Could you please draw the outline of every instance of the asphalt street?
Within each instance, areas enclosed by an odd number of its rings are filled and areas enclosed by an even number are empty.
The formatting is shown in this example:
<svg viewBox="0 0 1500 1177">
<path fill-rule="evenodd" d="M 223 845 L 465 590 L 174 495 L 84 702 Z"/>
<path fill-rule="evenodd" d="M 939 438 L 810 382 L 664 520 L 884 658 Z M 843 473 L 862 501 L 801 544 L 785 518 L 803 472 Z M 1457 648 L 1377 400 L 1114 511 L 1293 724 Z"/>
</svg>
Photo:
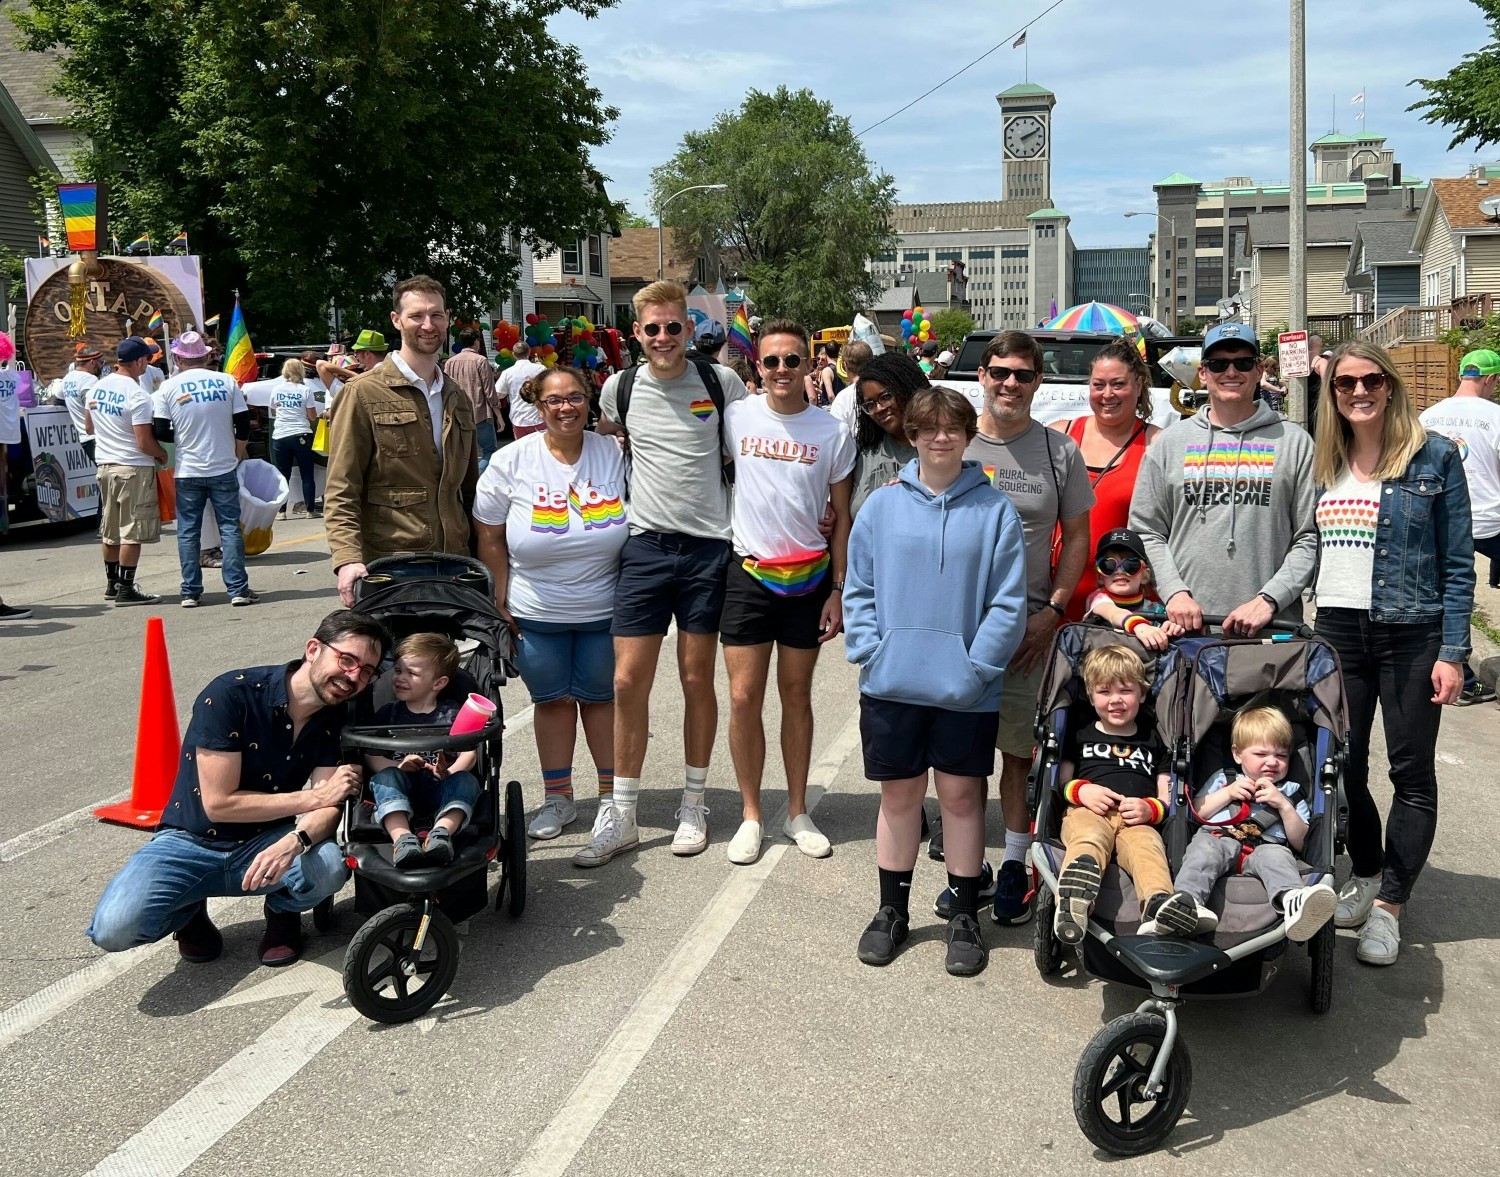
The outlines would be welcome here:
<svg viewBox="0 0 1500 1177">
<path fill-rule="evenodd" d="M 291 658 L 337 598 L 318 523 L 279 524 L 271 551 L 251 561 L 261 605 L 231 610 L 213 571 L 203 609 L 177 609 L 175 540 L 148 549 L 139 578 L 167 607 L 116 611 L 105 605 L 98 549 L 86 534 L 0 545 L 0 593 L 36 609 L 36 620 L 0 627 L 0 932 L 0 1172 L 7 1174 L 275 1174 L 333 1165 L 343 1174 L 846 1174 L 1098 1171 L 1105 1162 L 1074 1125 L 1070 1099 L 1074 1068 L 1089 1037 L 1139 997 L 1067 970 L 1044 981 L 1033 966 L 1030 927 L 1000 930 L 984 920 L 991 964 L 977 980 L 948 978 L 930 896 L 943 885 L 939 864 L 919 860 L 912 943 L 889 969 L 857 962 L 854 942 L 876 907 L 873 835 L 879 791 L 863 778 L 857 740 L 855 675 L 835 641 L 820 662 L 815 693 L 817 820 L 836 845 L 831 859 L 809 860 L 779 836 L 779 817 L 757 866 L 732 867 L 723 850 L 739 819 L 727 746 L 727 685 L 720 667 L 721 722 L 709 788 L 714 842 L 700 858 L 674 859 L 668 848 L 681 777 L 681 701 L 669 657 L 657 682 L 639 852 L 587 873 L 570 866 L 593 814 L 591 765 L 579 740 L 580 821 L 556 843 L 531 845 L 529 907 L 519 920 L 488 910 L 470 921 L 451 995 L 420 1023 L 387 1027 L 366 1022 L 343 1001 L 338 969 L 356 922 L 346 888 L 334 932 L 310 936 L 307 958 L 291 970 L 263 970 L 253 958 L 262 925 L 254 900 L 216 902 L 227 950 L 209 966 L 182 965 L 171 942 L 107 958 L 82 935 L 100 890 L 146 835 L 89 819 L 86 807 L 120 795 L 130 783 L 144 628 L 152 611 L 163 617 L 182 722 L 195 688 L 224 669 Z M 1492 786 L 1500 719 L 1492 705 L 1446 712 L 1440 750 L 1442 817 L 1436 847 L 1405 920 L 1401 962 L 1385 971 L 1356 964 L 1353 933 L 1340 933 L 1333 1011 L 1309 1013 L 1307 954 L 1291 950 L 1276 981 L 1259 999 L 1189 1004 L 1181 1020 L 1195 1075 L 1186 1115 L 1162 1152 L 1109 1164 L 1115 1173 L 1451 1174 L 1499 1171 L 1500 887 L 1493 864 L 1500 826 Z M 506 776 L 523 781 L 529 808 L 541 802 L 540 776 L 523 687 L 507 686 Z M 769 812 L 785 801 L 773 752 Z"/>
</svg>

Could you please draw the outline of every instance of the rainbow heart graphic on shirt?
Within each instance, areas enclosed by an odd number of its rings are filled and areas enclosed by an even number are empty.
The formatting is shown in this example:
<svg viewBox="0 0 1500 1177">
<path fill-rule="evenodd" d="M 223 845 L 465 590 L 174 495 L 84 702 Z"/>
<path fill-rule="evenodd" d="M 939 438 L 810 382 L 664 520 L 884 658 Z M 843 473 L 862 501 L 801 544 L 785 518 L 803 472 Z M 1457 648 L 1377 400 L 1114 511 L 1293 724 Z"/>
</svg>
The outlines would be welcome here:
<svg viewBox="0 0 1500 1177">
<path fill-rule="evenodd" d="M 691 413 L 700 421 L 706 421 L 714 414 L 714 405 L 711 399 L 699 399 L 692 402 L 689 407 Z"/>
<path fill-rule="evenodd" d="M 799 552 L 788 556 L 763 560 L 747 557 L 742 566 L 747 573 L 776 595 L 790 597 L 805 595 L 813 591 L 822 580 L 830 565 L 828 550 L 819 552 Z"/>
<path fill-rule="evenodd" d="M 605 528 L 626 522 L 622 500 L 618 495 L 610 496 L 600 489 L 584 483 L 581 493 L 577 486 L 569 486 L 568 499 L 571 508 L 577 512 L 582 520 L 586 531 Z"/>
</svg>

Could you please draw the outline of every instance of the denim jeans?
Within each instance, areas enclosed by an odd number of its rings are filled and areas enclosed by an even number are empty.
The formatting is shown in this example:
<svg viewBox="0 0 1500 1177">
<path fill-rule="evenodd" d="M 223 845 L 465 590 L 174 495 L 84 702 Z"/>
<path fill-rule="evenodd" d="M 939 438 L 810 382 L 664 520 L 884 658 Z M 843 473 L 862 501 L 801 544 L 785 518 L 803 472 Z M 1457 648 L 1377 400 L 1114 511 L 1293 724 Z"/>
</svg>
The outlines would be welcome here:
<svg viewBox="0 0 1500 1177">
<path fill-rule="evenodd" d="M 317 501 L 314 456 L 312 449 L 313 433 L 307 432 L 271 440 L 273 463 L 284 478 L 290 479 L 292 469 L 295 464 L 301 478 L 303 502 L 309 511 L 313 510 Z"/>
<path fill-rule="evenodd" d="M 320 842 L 295 859 L 277 883 L 247 892 L 241 886 L 245 872 L 258 854 L 290 833 L 294 825 L 289 821 L 243 843 L 204 838 L 179 829 L 163 829 L 137 851 L 107 886 L 97 906 L 86 935 L 104 951 L 121 951 L 157 940 L 184 927 L 202 900 L 217 896 L 265 895 L 267 909 L 278 912 L 304 912 L 338 892 L 350 876 L 339 847 L 333 840 Z"/>
<path fill-rule="evenodd" d="M 232 470 L 221 475 L 204 478 L 176 478 L 177 540 L 182 579 L 180 592 L 182 597 L 200 597 L 203 592 L 203 580 L 200 562 L 200 540 L 205 503 L 212 503 L 220 536 L 223 581 L 230 597 L 243 592 L 249 588 L 240 520 L 240 490 L 236 472 Z"/>
<path fill-rule="evenodd" d="M 404 813 L 413 819 L 418 811 L 422 814 L 422 821 L 434 819 L 450 809 L 457 809 L 463 814 L 463 825 L 472 817 L 473 808 L 480 795 L 480 783 L 471 772 L 454 772 L 440 779 L 429 769 L 410 774 L 397 767 L 389 767 L 375 774 L 371 781 L 371 790 L 376 804 L 375 815 L 377 822 L 394 813 Z"/>
<path fill-rule="evenodd" d="M 1473 540 L 1476 557 L 1476 579 L 1478 570 L 1478 556 L 1486 557 L 1488 561 L 1488 583 L 1490 587 L 1500 587 L 1500 578 L 1497 578 L 1497 560 L 1500 560 L 1500 534 L 1496 536 Z M 1477 677 L 1467 660 L 1464 664 L 1464 686 L 1466 690 L 1472 687 Z"/>
<path fill-rule="evenodd" d="M 1441 621 L 1395 624 L 1375 622 L 1362 610 L 1331 608 L 1318 610 L 1315 629 L 1339 654 L 1350 723 L 1349 752 L 1344 785 L 1349 805 L 1349 850 L 1354 873 L 1362 877 L 1383 876 L 1378 898 L 1388 903 L 1404 905 L 1427 859 L 1437 826 L 1437 785 L 1434 756 L 1443 707 L 1432 702 L 1431 672 L 1444 641 Z M 1383 846 L 1380 814 L 1369 788 L 1369 745 L 1377 703 L 1381 709 L 1393 795 Z"/>
<path fill-rule="evenodd" d="M 487 466 L 489 461 L 498 448 L 498 437 L 495 423 L 492 419 L 476 423 L 476 434 L 480 449 L 479 468 L 481 474 Z"/>
</svg>

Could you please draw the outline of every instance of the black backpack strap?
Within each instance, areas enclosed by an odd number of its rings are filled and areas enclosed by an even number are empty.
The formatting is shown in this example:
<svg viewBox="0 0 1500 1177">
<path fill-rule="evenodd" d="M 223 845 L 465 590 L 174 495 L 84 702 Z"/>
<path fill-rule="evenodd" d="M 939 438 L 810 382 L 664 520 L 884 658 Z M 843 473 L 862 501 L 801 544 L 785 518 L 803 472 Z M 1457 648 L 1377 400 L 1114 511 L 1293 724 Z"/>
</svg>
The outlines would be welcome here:
<svg viewBox="0 0 1500 1177">
<path fill-rule="evenodd" d="M 626 418 L 637 371 L 639 365 L 632 365 L 622 370 L 619 376 L 616 392 L 616 415 L 615 424 L 628 433 L 626 425 Z"/>
</svg>

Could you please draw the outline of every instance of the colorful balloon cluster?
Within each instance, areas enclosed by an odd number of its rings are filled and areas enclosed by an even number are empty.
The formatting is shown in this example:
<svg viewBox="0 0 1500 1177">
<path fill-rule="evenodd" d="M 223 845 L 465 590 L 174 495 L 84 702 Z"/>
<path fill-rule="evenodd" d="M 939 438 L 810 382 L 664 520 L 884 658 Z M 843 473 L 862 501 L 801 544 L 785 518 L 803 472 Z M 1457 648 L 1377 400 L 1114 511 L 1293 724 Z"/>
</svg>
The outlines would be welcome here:
<svg viewBox="0 0 1500 1177">
<path fill-rule="evenodd" d="M 565 326 L 571 326 L 572 334 L 571 354 L 575 366 L 591 370 L 597 367 L 601 360 L 601 352 L 595 336 L 595 326 L 583 317 L 563 321 Z"/>
<path fill-rule="evenodd" d="M 558 357 L 552 327 L 546 319 L 533 313 L 526 316 L 525 338 L 530 350 L 531 358 L 549 369 L 555 366 Z"/>
<path fill-rule="evenodd" d="M 496 362 L 498 370 L 503 371 L 516 363 L 512 350 L 513 346 L 521 339 L 521 332 L 516 326 L 502 319 L 493 329 L 491 335 L 496 351 Z"/>
<path fill-rule="evenodd" d="M 912 347 L 916 348 L 933 338 L 931 320 L 927 317 L 923 308 L 919 306 L 912 309 L 901 321 L 901 327 L 903 342 Z"/>
</svg>

